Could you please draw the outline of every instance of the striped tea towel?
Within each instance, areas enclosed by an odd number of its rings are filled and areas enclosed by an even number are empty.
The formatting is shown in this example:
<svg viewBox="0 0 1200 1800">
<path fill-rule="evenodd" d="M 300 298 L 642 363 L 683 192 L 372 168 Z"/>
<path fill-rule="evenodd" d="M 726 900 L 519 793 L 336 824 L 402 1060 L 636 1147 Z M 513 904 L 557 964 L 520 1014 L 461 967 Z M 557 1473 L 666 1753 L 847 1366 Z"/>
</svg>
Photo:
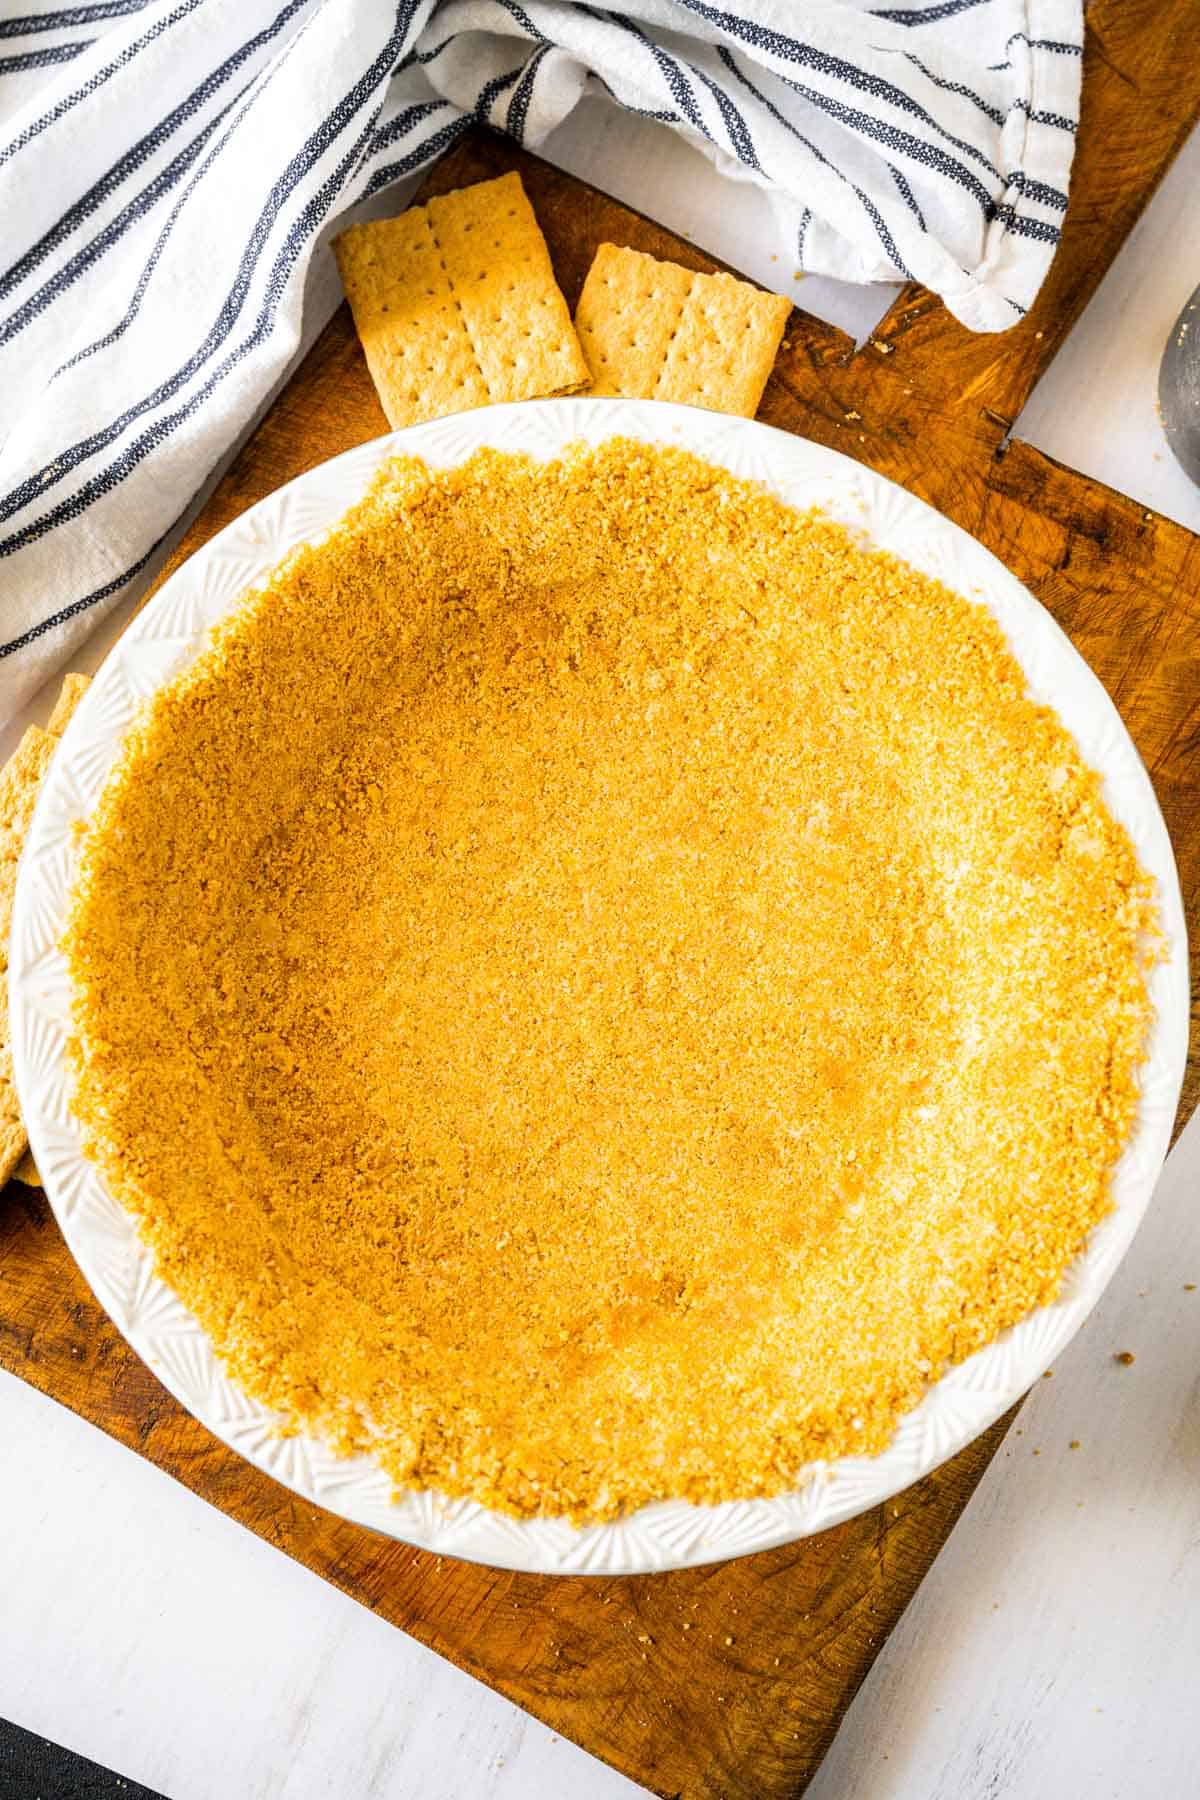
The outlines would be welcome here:
<svg viewBox="0 0 1200 1800">
<path fill-rule="evenodd" d="M 728 173 L 772 193 L 784 248 L 805 269 L 861 281 L 909 275 L 930 286 L 971 329 L 1001 331 L 1027 310 L 1051 259 L 1063 216 L 1079 104 L 1081 0 L 721 0 L 638 0 L 617 10 L 575 0 L 198 0 L 0 0 L 0 719 L 9 717 L 133 581 L 147 579 L 162 541 L 212 468 L 282 377 L 299 341 L 306 268 L 343 210 L 435 159 L 476 118 L 536 146 L 588 91 L 684 133 Z"/>
</svg>

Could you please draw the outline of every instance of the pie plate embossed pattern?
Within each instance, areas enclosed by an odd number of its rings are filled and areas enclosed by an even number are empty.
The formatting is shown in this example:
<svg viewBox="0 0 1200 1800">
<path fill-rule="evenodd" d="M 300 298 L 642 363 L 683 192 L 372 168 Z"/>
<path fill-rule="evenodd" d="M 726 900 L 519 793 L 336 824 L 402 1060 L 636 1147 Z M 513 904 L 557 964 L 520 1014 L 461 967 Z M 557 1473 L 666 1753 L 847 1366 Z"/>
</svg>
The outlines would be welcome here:
<svg viewBox="0 0 1200 1800">
<path fill-rule="evenodd" d="M 92 1288 L 120 1330 L 173 1395 L 226 1444 L 282 1483 L 338 1515 L 441 1554 L 541 1573 L 641 1573 L 688 1566 L 764 1549 L 824 1529 L 880 1503 L 951 1457 L 1018 1399 L 1069 1341 L 1111 1278 L 1148 1204 L 1169 1141 L 1186 1059 L 1189 999 L 1183 910 L 1171 847 L 1148 777 L 1110 699 L 1049 614 L 987 550 L 920 500 L 833 451 L 752 422 L 653 402 L 571 399 L 493 407 L 440 420 L 367 443 L 309 472 L 244 513 L 181 567 L 118 642 L 78 708 L 43 786 L 23 858 L 14 909 L 9 978 L 15 1077 L 32 1148 L 63 1235 Z M 339 1458 L 313 1436 L 279 1434 L 276 1417 L 227 1379 L 204 1331 L 154 1272 L 149 1252 L 83 1152 L 81 1130 L 73 1118 L 67 1050 L 72 994 L 61 939 L 77 862 L 77 822 L 91 817 L 128 726 L 146 699 L 203 650 L 211 628 L 295 546 L 321 536 L 360 498 L 379 466 L 399 450 L 451 468 L 484 446 L 550 459 L 574 441 L 597 444 L 617 435 L 684 448 L 804 509 L 817 505 L 876 544 L 989 608 L 1001 626 L 1036 699 L 1053 706 L 1089 764 L 1103 775 L 1106 804 L 1130 833 L 1143 866 L 1155 876 L 1168 954 L 1149 976 L 1154 1014 L 1135 1129 L 1112 1179 L 1113 1208 L 1066 1273 L 1059 1297 L 947 1372 L 903 1420 L 883 1454 L 815 1465 L 792 1494 L 709 1506 L 666 1500 L 611 1522 L 575 1527 L 560 1519 L 517 1519 L 429 1491 L 392 1494 L 389 1478 L 366 1456 Z"/>
</svg>

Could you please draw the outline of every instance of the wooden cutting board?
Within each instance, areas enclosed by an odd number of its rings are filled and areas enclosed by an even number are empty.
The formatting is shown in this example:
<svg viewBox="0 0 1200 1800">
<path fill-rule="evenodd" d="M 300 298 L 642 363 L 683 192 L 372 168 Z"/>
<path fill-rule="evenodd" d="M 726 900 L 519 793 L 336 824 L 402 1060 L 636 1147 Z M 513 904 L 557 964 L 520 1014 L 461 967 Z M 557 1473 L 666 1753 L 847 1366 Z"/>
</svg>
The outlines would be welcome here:
<svg viewBox="0 0 1200 1800">
<path fill-rule="evenodd" d="M 314 1509 L 244 1463 L 185 1414 L 127 1347 L 84 1286 L 42 1198 L 13 1183 L 0 1202 L 0 1364 L 77 1411 L 336 1585 L 660 1795 L 766 1800 L 803 1791 L 858 1686 L 999 1444 L 1012 1415 L 906 1494 L 813 1540 L 708 1569 L 637 1579 L 549 1579 L 497 1572 L 411 1550 Z M 988 544 L 1050 608 L 1113 693 L 1154 780 L 1177 851 L 1192 931 L 1200 930 L 1200 539 L 1009 437 L 1010 427 L 1200 110 L 1199 7 L 1174 0 L 1098 0 L 1090 9 L 1083 122 L 1065 241 L 1034 313 L 1006 337 L 971 337 L 924 291 L 906 289 L 865 347 L 802 313 L 794 315 L 759 416 L 847 452 L 919 493 Z M 249 504 L 298 473 L 385 428 L 345 309 L 333 321 L 190 530 L 165 573 Z M 716 265 L 691 245 L 494 136 L 467 137 L 425 183 L 430 194 L 519 168 L 547 236 L 561 285 L 572 304 L 598 242 L 612 239 L 703 270 Z M 1195 1030 L 1183 1118 L 1200 1082 Z"/>
</svg>

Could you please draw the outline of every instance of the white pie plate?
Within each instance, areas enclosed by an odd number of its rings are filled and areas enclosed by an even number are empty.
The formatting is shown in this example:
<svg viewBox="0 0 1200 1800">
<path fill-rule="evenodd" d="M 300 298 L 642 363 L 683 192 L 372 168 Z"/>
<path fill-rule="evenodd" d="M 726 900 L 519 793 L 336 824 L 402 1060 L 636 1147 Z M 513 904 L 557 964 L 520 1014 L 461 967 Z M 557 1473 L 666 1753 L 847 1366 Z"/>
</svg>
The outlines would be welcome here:
<svg viewBox="0 0 1200 1800">
<path fill-rule="evenodd" d="M 480 409 L 369 442 L 311 471 L 248 510 L 180 568 L 118 642 L 78 708 L 45 780 L 22 861 L 14 906 L 9 983 L 16 1084 L 33 1151 L 63 1235 L 97 1297 L 127 1339 L 176 1398 L 226 1444 L 290 1488 L 339 1515 L 436 1552 L 518 1569 L 552 1573 L 655 1572 L 739 1555 L 812 1534 L 880 1503 L 951 1457 L 1019 1398 L 1068 1343 L 1110 1280 L 1147 1206 L 1168 1145 L 1186 1058 L 1189 999 L 1184 917 L 1172 851 L 1149 778 L 1108 695 L 1046 611 L 987 550 L 920 500 L 835 452 L 754 423 L 658 403 L 582 399 Z M 90 817 L 127 728 L 144 701 L 202 650 L 211 627 L 296 544 L 321 536 L 363 492 L 380 463 L 400 449 L 450 467 L 485 445 L 549 458 L 573 441 L 599 442 L 617 434 L 685 447 L 743 477 L 757 480 L 800 509 L 817 504 L 916 566 L 988 606 L 999 621 L 1037 699 L 1051 704 L 1104 781 L 1107 803 L 1131 833 L 1144 866 L 1156 875 L 1170 955 L 1151 976 L 1155 1016 L 1135 1132 L 1114 1177 L 1114 1207 L 1069 1271 L 1060 1297 L 946 1374 L 905 1418 L 884 1454 L 815 1466 L 795 1493 L 704 1508 L 677 1501 L 649 1505 L 615 1523 L 577 1529 L 557 1520 L 520 1521 L 429 1491 L 392 1496 L 388 1479 L 368 1458 L 340 1459 L 310 1436 L 277 1436 L 275 1417 L 228 1381 L 201 1327 L 155 1274 L 131 1222 L 82 1153 L 65 1056 L 72 993 L 59 947 L 76 863 L 75 821 Z"/>
</svg>

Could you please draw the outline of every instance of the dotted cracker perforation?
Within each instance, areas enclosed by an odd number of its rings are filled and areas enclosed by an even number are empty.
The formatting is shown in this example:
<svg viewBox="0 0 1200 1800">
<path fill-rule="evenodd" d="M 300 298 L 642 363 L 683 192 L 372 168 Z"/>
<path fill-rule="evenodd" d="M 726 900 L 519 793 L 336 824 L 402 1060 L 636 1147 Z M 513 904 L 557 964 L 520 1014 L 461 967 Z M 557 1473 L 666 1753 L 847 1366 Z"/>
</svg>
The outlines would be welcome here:
<svg viewBox="0 0 1200 1800">
<path fill-rule="evenodd" d="M 587 382 L 587 368 L 535 217 L 516 173 L 439 197 L 396 218 L 350 227 L 334 248 L 369 368 L 389 423 L 396 428 L 481 405 L 575 391 Z"/>
<path fill-rule="evenodd" d="M 575 323 L 592 376 L 592 393 L 679 402 L 750 417 L 757 411 L 791 308 L 786 297 L 767 293 L 726 274 L 699 274 L 624 247 L 605 244 L 599 248 L 579 301 Z"/>
</svg>

